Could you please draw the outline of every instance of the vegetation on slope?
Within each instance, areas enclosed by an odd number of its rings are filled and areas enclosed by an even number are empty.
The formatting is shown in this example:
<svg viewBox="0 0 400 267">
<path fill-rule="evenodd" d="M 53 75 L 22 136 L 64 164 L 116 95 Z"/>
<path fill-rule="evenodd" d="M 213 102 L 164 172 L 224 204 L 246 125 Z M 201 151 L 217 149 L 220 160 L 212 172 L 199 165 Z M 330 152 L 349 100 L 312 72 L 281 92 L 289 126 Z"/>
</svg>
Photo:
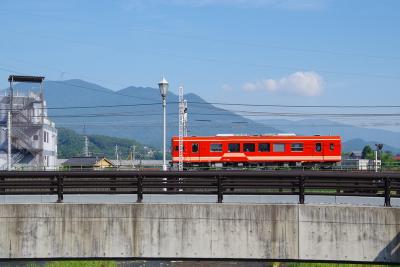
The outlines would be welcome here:
<svg viewBox="0 0 400 267">
<path fill-rule="evenodd" d="M 100 135 L 88 135 L 89 145 L 89 151 L 91 155 L 101 155 L 111 159 L 115 159 L 115 147 L 117 144 L 119 153 L 118 154 L 120 159 L 129 159 L 133 147 L 135 147 L 135 158 L 148 159 L 161 159 L 162 155 L 160 152 L 153 148 L 145 146 L 134 140 Z M 79 156 L 83 154 L 84 140 L 84 136 L 77 133 L 71 129 L 63 128 L 58 128 L 58 158 L 69 158 L 75 156 Z"/>
</svg>

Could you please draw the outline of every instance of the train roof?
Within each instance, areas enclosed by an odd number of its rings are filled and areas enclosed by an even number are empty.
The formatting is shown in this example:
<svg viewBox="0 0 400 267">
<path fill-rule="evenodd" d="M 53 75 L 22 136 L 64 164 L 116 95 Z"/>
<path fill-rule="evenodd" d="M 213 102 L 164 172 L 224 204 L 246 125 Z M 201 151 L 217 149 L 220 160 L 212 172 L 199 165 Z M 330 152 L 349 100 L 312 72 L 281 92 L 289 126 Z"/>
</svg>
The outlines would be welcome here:
<svg viewBox="0 0 400 267">
<path fill-rule="evenodd" d="M 320 140 L 324 139 L 335 140 L 339 140 L 342 138 L 339 136 L 324 136 L 320 135 L 304 136 L 282 134 L 266 135 L 227 135 L 223 134 L 225 135 L 207 136 L 188 136 L 183 138 L 186 140 L 240 140 L 245 140 L 250 139 L 255 140 L 268 138 L 269 139 L 279 139 L 296 140 L 300 139 L 313 140 Z M 173 136 L 173 139 L 177 139 L 180 137 L 176 136 Z"/>
</svg>

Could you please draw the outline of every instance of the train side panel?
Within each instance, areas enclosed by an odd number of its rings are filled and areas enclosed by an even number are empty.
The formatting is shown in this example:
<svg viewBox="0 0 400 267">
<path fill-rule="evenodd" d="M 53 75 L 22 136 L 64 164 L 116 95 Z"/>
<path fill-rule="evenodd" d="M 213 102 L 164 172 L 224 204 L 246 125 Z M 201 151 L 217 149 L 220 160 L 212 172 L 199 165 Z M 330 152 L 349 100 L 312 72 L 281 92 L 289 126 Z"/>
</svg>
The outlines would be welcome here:
<svg viewBox="0 0 400 267">
<path fill-rule="evenodd" d="M 186 165 L 197 164 L 211 164 L 218 163 L 231 164 L 242 163 L 246 164 L 269 163 L 294 163 L 298 164 L 313 163 L 333 163 L 341 161 L 341 140 L 339 136 L 298 136 L 288 137 L 266 136 L 259 136 L 255 137 L 251 136 L 238 136 L 227 137 L 212 136 L 208 137 L 184 137 L 184 156 L 183 160 Z M 178 137 L 172 138 L 172 163 L 177 163 L 179 159 L 178 142 Z"/>
</svg>

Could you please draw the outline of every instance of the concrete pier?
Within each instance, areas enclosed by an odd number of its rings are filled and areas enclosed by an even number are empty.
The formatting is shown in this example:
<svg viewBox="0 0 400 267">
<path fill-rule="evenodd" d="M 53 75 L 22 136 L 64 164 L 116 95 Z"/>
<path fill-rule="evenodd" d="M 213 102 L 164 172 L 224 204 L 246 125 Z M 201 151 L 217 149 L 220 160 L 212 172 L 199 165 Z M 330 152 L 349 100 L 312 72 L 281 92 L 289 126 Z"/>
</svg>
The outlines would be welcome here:
<svg viewBox="0 0 400 267">
<path fill-rule="evenodd" d="M 144 204 L 0 204 L 0 259 L 61 258 L 178 258 L 293 260 L 318 260 L 373 262 L 400 262 L 400 208 L 393 208 L 338 205 L 253 204 Z"/>
</svg>

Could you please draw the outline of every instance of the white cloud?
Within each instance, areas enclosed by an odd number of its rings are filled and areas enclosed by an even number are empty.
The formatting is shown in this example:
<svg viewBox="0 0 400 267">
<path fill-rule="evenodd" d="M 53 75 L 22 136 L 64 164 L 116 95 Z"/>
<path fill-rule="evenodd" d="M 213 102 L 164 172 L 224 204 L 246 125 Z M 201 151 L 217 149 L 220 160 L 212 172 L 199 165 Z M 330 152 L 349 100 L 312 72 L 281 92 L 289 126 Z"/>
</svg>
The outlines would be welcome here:
<svg viewBox="0 0 400 267">
<path fill-rule="evenodd" d="M 243 90 L 251 92 L 254 91 L 262 91 L 275 92 L 277 93 L 282 92 L 304 96 L 317 96 L 321 94 L 324 86 L 324 82 L 321 76 L 315 72 L 304 72 L 300 71 L 278 79 L 266 79 L 260 80 L 253 82 L 247 82 L 242 86 Z"/>
</svg>

